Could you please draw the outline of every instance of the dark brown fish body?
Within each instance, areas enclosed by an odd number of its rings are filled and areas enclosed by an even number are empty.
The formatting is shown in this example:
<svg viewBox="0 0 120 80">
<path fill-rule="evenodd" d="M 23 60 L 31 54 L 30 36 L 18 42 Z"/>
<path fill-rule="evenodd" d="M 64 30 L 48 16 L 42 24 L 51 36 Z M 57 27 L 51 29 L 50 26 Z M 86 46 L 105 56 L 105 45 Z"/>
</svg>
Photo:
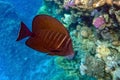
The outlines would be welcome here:
<svg viewBox="0 0 120 80">
<path fill-rule="evenodd" d="M 63 25 L 57 20 L 56 19 L 46 15 L 39 15 L 35 17 L 32 24 L 32 32 L 30 32 L 27 28 L 24 23 L 21 23 L 21 28 L 19 36 L 17 40 L 19 40 L 27 36 L 31 36 L 30 37 L 26 42 L 27 45 L 32 48 L 39 51 L 49 53 L 47 54 L 52 55 L 67 56 L 72 55 L 74 54 L 72 46 L 72 42 L 70 37 L 67 31 Z"/>
</svg>

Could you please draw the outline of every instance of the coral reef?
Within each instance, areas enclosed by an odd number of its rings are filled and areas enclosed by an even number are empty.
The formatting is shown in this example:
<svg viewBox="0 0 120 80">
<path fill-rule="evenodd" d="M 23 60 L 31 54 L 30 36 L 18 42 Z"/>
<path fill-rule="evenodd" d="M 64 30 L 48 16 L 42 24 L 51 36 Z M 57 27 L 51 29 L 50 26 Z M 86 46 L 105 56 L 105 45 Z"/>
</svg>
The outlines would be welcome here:
<svg viewBox="0 0 120 80">
<path fill-rule="evenodd" d="M 101 16 L 98 17 L 93 20 L 93 25 L 97 28 L 98 28 L 105 24 L 105 21 L 103 17 Z"/>
<path fill-rule="evenodd" d="M 110 53 L 110 49 L 104 45 L 102 44 L 103 45 L 98 45 L 96 49 L 97 56 L 100 58 L 103 58 L 109 55 Z"/>
<path fill-rule="evenodd" d="M 119 0 L 44 0 L 45 4 L 44 5 L 48 7 L 51 7 L 51 9 L 47 8 L 46 9 L 47 13 L 52 12 L 51 15 L 61 21 L 65 27 L 66 27 L 69 32 L 72 39 L 75 56 L 73 60 L 71 60 L 71 61 L 64 58 L 58 57 L 55 60 L 56 64 L 62 69 L 64 69 L 65 73 L 65 75 L 61 75 L 54 78 L 54 79 L 59 78 L 61 76 L 65 77 L 62 79 L 68 80 L 68 79 L 72 80 L 74 77 L 74 80 L 90 80 L 91 75 L 93 80 L 97 79 L 100 80 L 116 80 L 120 78 L 119 74 L 120 68 L 120 63 L 119 65 L 120 57 L 120 10 L 119 6 L 120 8 Z M 85 78 L 85 76 L 87 76 L 90 78 Z M 55 4 L 53 5 L 51 6 L 51 4 Z"/>
</svg>

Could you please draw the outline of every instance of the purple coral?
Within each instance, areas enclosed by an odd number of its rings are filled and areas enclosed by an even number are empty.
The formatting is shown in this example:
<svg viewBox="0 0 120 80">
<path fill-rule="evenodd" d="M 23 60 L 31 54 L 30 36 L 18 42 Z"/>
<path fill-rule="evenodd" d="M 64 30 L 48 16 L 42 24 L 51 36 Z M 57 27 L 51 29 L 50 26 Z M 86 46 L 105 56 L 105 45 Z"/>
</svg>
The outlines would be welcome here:
<svg viewBox="0 0 120 80">
<path fill-rule="evenodd" d="M 75 5 L 74 0 L 71 0 L 67 2 L 64 6 L 65 9 L 68 10 L 70 6 L 71 7 Z"/>
<path fill-rule="evenodd" d="M 105 25 L 105 21 L 104 18 L 100 16 L 100 17 L 95 18 L 93 21 L 93 25 L 97 28 L 101 27 L 104 23 Z"/>
</svg>

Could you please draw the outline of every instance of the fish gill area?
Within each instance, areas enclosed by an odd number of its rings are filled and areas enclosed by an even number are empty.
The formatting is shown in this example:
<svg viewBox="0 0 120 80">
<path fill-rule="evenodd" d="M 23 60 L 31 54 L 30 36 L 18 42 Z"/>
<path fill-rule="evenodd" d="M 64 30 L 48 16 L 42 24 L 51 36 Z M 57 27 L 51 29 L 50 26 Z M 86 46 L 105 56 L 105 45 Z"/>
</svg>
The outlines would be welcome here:
<svg viewBox="0 0 120 80">
<path fill-rule="evenodd" d="M 75 56 L 73 60 L 68 60 L 62 57 L 58 57 L 54 60 L 57 65 L 61 68 L 64 69 L 65 72 L 58 75 L 52 78 L 51 80 L 100 80 L 120 80 L 120 0 L 44 0 L 43 6 L 39 9 L 37 14 L 45 14 L 50 15 L 58 19 L 67 29 L 68 30 L 71 37 L 75 54 Z"/>
</svg>

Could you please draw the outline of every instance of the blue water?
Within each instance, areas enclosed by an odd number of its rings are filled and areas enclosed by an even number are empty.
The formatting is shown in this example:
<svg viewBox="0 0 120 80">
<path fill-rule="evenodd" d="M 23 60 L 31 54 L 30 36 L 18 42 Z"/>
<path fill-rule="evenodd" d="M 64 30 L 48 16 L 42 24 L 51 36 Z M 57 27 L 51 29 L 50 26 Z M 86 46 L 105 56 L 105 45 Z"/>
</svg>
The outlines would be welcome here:
<svg viewBox="0 0 120 80">
<path fill-rule="evenodd" d="M 8 2 L 13 6 L 14 10 L 17 14 L 19 16 L 20 20 L 24 21 L 26 24 L 30 26 L 31 24 L 31 22 L 33 18 L 36 14 L 38 10 L 40 7 L 41 5 L 42 7 L 43 1 L 41 0 L 35 0 L 37 1 L 33 0 L 16 0 L 18 1 L 12 0 L 3 0 L 4 2 Z"/>
<path fill-rule="evenodd" d="M 18 31 L 20 26 L 20 22 L 23 21 L 24 21 L 27 26 L 31 29 L 31 22 L 34 16 L 36 15 L 37 11 L 42 4 L 42 1 L 40 0 L 1 0 L 0 3 L 0 80 L 49 80 L 55 75 L 52 75 L 58 73 L 56 66 L 54 62 L 54 57 L 52 57 L 36 51 L 30 48 L 25 45 L 25 39 L 19 42 L 16 42 L 17 34 L 18 36 Z"/>
</svg>

